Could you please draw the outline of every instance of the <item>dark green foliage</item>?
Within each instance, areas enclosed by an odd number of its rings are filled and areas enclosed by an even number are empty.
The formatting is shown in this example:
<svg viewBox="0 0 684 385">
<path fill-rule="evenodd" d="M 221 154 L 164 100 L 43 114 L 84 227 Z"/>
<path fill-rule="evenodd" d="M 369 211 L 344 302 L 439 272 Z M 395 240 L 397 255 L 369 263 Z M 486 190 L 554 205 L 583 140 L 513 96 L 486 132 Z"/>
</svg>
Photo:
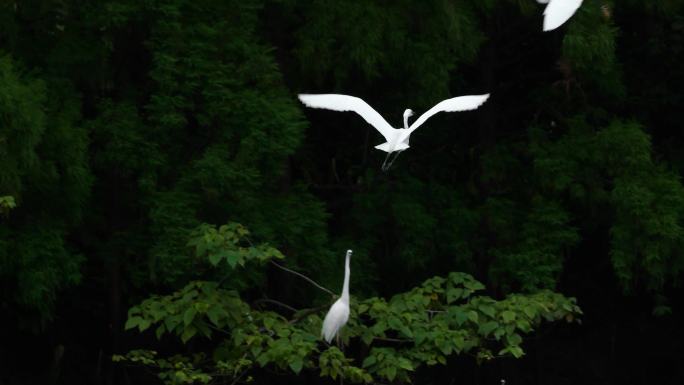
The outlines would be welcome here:
<svg viewBox="0 0 684 385">
<path fill-rule="evenodd" d="M 625 290 L 630 290 L 638 283 L 651 290 L 660 290 L 666 282 L 675 282 L 683 269 L 681 247 L 683 240 L 682 217 L 684 206 L 684 192 L 679 176 L 669 171 L 662 165 L 652 159 L 651 141 L 638 124 L 631 122 L 614 121 L 598 132 L 588 129 L 585 119 L 577 118 L 572 121 L 572 127 L 566 135 L 554 142 L 547 139 L 534 139 L 537 169 L 550 189 L 580 206 L 590 222 L 610 222 L 610 256 L 615 271 Z"/>
<path fill-rule="evenodd" d="M 58 290 L 78 282 L 80 278 L 80 265 L 84 257 L 67 246 L 65 238 L 71 227 L 79 223 L 83 209 L 90 192 L 91 176 L 87 161 L 87 132 L 79 123 L 80 116 L 78 101 L 68 87 L 58 81 L 47 83 L 24 73 L 18 64 L 5 54 L 0 59 L 0 111 L 0 191 L 10 197 L 3 197 L 3 210 L 7 217 L 0 225 L 2 240 L 0 248 L 0 279 L 3 288 L 0 300 L 18 313 L 11 312 L 13 321 L 25 328 L 37 328 L 51 318 Z"/>
<path fill-rule="evenodd" d="M 254 382 L 321 381 L 404 383 L 496 383 L 508 375 L 511 383 L 633 383 L 636 379 L 677 381 L 682 375 L 662 368 L 681 358 L 681 285 L 684 269 L 684 206 L 681 108 L 683 101 L 684 1 L 586 0 L 575 16 L 555 32 L 541 33 L 543 7 L 532 0 L 319 1 L 265 0 L 27 0 L 0 2 L 0 314 L 0 383 L 85 383 L 141 383 L 152 380 L 108 358 L 117 354 L 136 364 L 151 365 L 166 383 Z M 306 109 L 295 98 L 301 92 L 337 92 L 361 96 L 398 128 L 404 107 L 421 113 L 444 97 L 490 92 L 493 96 L 478 111 L 437 115 L 420 128 L 388 174 L 379 170 L 381 137 L 355 114 Z M 284 269 L 300 272 L 338 293 L 341 286 L 343 250 L 352 248 L 352 318 L 343 331 L 344 349 L 326 346 L 317 338 L 329 296 Z M 561 319 L 574 320 L 578 312 L 572 296 L 586 313 L 586 326 L 556 327 Z M 25 380 L 17 373 L 41 373 Z M 162 340 L 148 337 L 151 328 Z"/>
<path fill-rule="evenodd" d="M 484 296 L 474 296 L 485 287 L 468 274 L 452 272 L 446 277 L 434 277 L 408 292 L 393 296 L 388 302 L 378 297 L 352 303 L 350 321 L 342 333 L 343 344 L 359 338 L 368 353 L 356 358 L 343 353 L 336 347 L 324 346 L 319 340 L 322 318 L 309 310 L 297 311 L 290 320 L 274 312 L 252 310 L 236 291 L 222 289 L 216 282 L 192 282 L 179 291 L 167 296 L 154 296 L 130 309 L 126 329 L 136 328 L 141 332 L 153 327 L 158 340 L 167 333 L 175 334 L 184 344 L 197 335 L 218 341 L 211 360 L 193 360 L 193 356 L 179 355 L 168 358 L 157 358 L 157 351 L 131 351 L 125 356 L 114 356 L 115 361 L 140 362 L 159 370 L 159 377 L 167 384 L 205 382 L 226 376 L 229 381 L 238 380 L 247 373 L 253 373 L 257 367 L 273 368 L 298 374 L 303 370 L 313 370 L 333 379 L 340 377 L 355 383 L 369 383 L 379 380 L 410 382 L 413 372 L 423 366 L 445 365 L 450 355 L 471 353 L 481 360 L 490 360 L 496 356 L 511 355 L 519 359 L 523 354 L 521 334 L 529 333 L 543 321 L 574 320 L 581 312 L 573 300 L 548 291 L 530 295 L 512 295 L 500 301 Z M 284 258 L 280 252 L 266 245 L 241 246 L 249 232 L 241 225 L 229 224 L 216 229 L 211 226 L 202 226 L 190 242 L 201 262 L 217 266 L 224 260 L 233 268 L 251 262 L 263 263 L 275 258 Z"/>
</svg>

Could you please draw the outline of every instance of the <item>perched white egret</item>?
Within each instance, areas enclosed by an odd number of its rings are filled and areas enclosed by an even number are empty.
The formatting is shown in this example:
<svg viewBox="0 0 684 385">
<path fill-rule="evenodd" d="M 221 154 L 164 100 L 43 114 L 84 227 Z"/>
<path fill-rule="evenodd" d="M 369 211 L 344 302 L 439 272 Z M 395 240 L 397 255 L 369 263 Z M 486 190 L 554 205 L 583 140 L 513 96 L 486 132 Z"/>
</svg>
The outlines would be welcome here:
<svg viewBox="0 0 684 385">
<path fill-rule="evenodd" d="M 352 254 L 352 250 L 347 250 L 345 261 L 345 272 L 342 293 L 339 299 L 333 303 L 324 319 L 321 334 L 322 336 L 329 344 L 333 338 L 347 322 L 349 318 L 350 310 L 349 285 L 350 271 L 350 258 Z"/>
<path fill-rule="evenodd" d="M 391 166 L 393 161 L 388 163 L 389 155 L 394 152 L 398 153 L 409 148 L 409 136 L 429 118 L 439 112 L 450 112 L 472 110 L 476 109 L 488 99 L 490 94 L 462 96 L 449 99 L 442 101 L 423 114 L 409 127 L 408 118 L 413 115 L 413 110 L 407 109 L 403 112 L 404 129 L 395 129 L 377 112 L 364 101 L 358 97 L 336 94 L 300 94 L 299 98 L 307 107 L 327 109 L 338 111 L 354 111 L 380 132 L 387 142 L 374 147 L 388 153 L 381 169 L 386 170 Z"/>
<path fill-rule="evenodd" d="M 536 0 L 540 4 L 548 4 L 544 12 L 544 20 L 543 31 L 549 31 L 557 28 L 571 18 L 572 16 L 582 4 L 583 0 Z"/>
</svg>

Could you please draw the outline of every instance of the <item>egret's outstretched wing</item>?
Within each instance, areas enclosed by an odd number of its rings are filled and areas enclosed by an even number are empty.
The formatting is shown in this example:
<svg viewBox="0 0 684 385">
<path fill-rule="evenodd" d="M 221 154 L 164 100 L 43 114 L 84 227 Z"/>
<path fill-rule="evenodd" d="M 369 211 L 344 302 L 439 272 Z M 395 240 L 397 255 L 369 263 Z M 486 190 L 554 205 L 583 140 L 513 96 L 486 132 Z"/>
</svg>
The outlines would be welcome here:
<svg viewBox="0 0 684 385">
<path fill-rule="evenodd" d="M 355 112 L 380 132 L 387 141 L 392 140 L 394 128 L 377 112 L 364 101 L 357 97 L 347 95 L 335 94 L 299 94 L 300 101 L 308 107 L 328 109 L 336 111 L 351 111 Z"/>
<path fill-rule="evenodd" d="M 488 99 L 489 94 L 485 94 L 483 95 L 472 95 L 456 97 L 442 101 L 423 114 L 410 126 L 406 135 L 408 135 L 421 125 L 428 119 L 439 112 L 451 112 L 471 110 L 477 109 L 481 105 Z"/>
<path fill-rule="evenodd" d="M 577 10 L 582 4 L 583 0 L 549 0 L 543 1 L 537 0 L 538 2 L 543 3 L 549 2 L 544 11 L 544 16 L 543 31 L 549 31 L 557 28 L 567 21 Z"/>
</svg>

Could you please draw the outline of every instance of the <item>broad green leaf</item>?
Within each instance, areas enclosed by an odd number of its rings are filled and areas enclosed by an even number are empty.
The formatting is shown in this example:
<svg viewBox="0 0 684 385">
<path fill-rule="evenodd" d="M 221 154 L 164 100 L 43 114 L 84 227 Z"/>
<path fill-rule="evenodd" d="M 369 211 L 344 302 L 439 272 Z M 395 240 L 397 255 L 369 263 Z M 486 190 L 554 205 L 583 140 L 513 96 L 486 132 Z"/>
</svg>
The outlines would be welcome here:
<svg viewBox="0 0 684 385">
<path fill-rule="evenodd" d="M 365 358 L 362 364 L 362 367 L 366 368 L 373 365 L 377 362 L 376 356 L 372 355 L 369 355 L 369 356 Z"/>
<path fill-rule="evenodd" d="M 215 326 L 220 327 L 220 318 L 223 311 L 219 306 L 215 305 L 211 306 L 207 312 L 207 315 L 209 319 Z"/>
<path fill-rule="evenodd" d="M 470 321 L 474 323 L 478 323 L 479 318 L 477 312 L 471 310 L 467 312 L 467 316 Z"/>
<path fill-rule="evenodd" d="M 397 368 L 394 366 L 388 366 L 386 370 L 386 375 L 389 381 L 393 381 L 396 376 Z"/>
<path fill-rule="evenodd" d="M 492 318 L 496 317 L 495 316 L 495 311 L 494 307 L 486 305 L 480 305 L 478 308 L 481 312 Z"/>
<path fill-rule="evenodd" d="M 143 319 L 140 317 L 136 317 L 138 316 L 134 317 L 130 317 L 125 324 L 125 330 L 128 330 L 134 328 L 140 324 L 140 323 Z"/>
<path fill-rule="evenodd" d="M 531 306 L 526 306 L 522 308 L 524 312 L 528 317 L 533 319 L 536 315 L 536 310 Z"/>
<path fill-rule="evenodd" d="M 138 324 L 138 327 L 140 332 L 144 331 L 150 327 L 152 323 L 151 320 L 146 319 L 142 319 Z"/>
<path fill-rule="evenodd" d="M 209 255 L 209 259 L 210 263 L 214 266 L 217 266 L 223 258 L 222 254 L 217 252 L 218 253 L 210 253 Z"/>
<path fill-rule="evenodd" d="M 513 321 L 516 317 L 515 313 L 511 311 L 507 310 L 501 313 L 504 322 L 508 322 L 506 323 Z"/>
<path fill-rule="evenodd" d="M 296 357 L 290 361 L 289 366 L 295 374 L 299 374 L 302 369 L 303 365 L 303 359 L 300 357 Z"/>
<path fill-rule="evenodd" d="M 197 312 L 194 307 L 189 307 L 184 313 L 183 318 L 183 322 L 186 327 L 192 323 L 194 319 Z"/>
<path fill-rule="evenodd" d="M 197 329 L 192 326 L 186 326 L 181 335 L 181 339 L 183 343 L 185 343 L 195 335 L 197 331 Z"/>
<path fill-rule="evenodd" d="M 498 323 L 494 321 L 490 321 L 483 324 L 481 325 L 479 329 L 480 333 L 486 336 L 488 335 L 494 330 L 499 327 Z"/>
<path fill-rule="evenodd" d="M 155 332 L 156 336 L 156 337 L 158 340 L 161 339 L 161 338 L 163 334 L 166 330 L 165 325 L 163 324 L 158 327 L 157 328 Z"/>
</svg>

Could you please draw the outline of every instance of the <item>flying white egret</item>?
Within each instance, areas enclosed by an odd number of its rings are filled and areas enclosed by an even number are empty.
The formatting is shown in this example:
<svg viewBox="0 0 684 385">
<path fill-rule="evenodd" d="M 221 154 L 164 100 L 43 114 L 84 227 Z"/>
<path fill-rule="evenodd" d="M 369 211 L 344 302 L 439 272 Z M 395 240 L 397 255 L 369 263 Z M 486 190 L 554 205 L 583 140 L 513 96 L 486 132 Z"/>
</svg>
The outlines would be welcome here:
<svg viewBox="0 0 684 385">
<path fill-rule="evenodd" d="M 557 28 L 567 21 L 577 10 L 582 4 L 583 0 L 536 0 L 540 4 L 548 4 L 544 12 L 544 20 L 543 31 L 549 31 Z"/>
<path fill-rule="evenodd" d="M 331 342 L 333 338 L 347 322 L 349 318 L 350 310 L 349 285 L 350 269 L 350 258 L 352 254 L 352 250 L 347 250 L 345 261 L 345 272 L 342 293 L 339 299 L 333 303 L 324 319 L 321 332 L 322 337 L 329 343 Z"/>
<path fill-rule="evenodd" d="M 381 168 L 385 171 L 389 168 L 394 160 L 388 163 L 388 159 L 391 153 L 396 152 L 395 159 L 398 153 L 409 148 L 409 136 L 429 118 L 439 112 L 450 112 L 472 110 L 476 109 L 488 99 L 490 94 L 461 96 L 441 101 L 422 115 L 409 127 L 408 118 L 413 115 L 413 110 L 407 109 L 403 112 L 404 129 L 395 129 L 377 112 L 364 101 L 357 97 L 338 94 L 299 94 L 299 100 L 308 107 L 327 109 L 337 111 L 354 111 L 380 132 L 387 142 L 374 147 L 388 153 Z"/>
</svg>

